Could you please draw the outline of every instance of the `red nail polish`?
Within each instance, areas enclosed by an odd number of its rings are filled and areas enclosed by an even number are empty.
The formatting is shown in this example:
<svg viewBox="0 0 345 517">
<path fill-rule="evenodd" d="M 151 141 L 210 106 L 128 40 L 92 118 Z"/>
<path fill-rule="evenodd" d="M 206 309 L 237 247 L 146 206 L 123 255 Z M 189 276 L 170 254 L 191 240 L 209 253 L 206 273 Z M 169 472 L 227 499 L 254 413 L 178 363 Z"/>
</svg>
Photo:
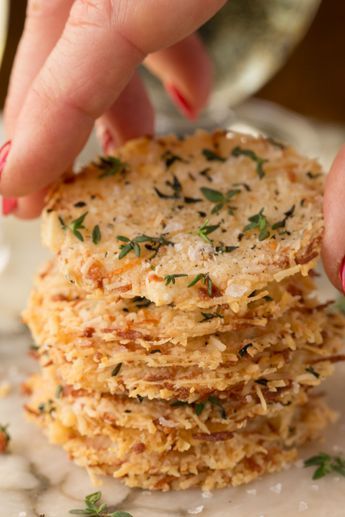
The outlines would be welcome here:
<svg viewBox="0 0 345 517">
<path fill-rule="evenodd" d="M 13 213 L 17 208 L 18 204 L 17 199 L 13 198 L 2 198 L 2 212 L 4 216 L 7 216 Z"/>
<path fill-rule="evenodd" d="M 343 292 L 345 293 L 345 257 L 344 257 L 341 263 L 339 270 L 339 276 L 341 283 Z"/>
<path fill-rule="evenodd" d="M 102 134 L 101 141 L 102 139 L 102 148 L 105 155 L 107 155 L 111 154 L 115 147 L 115 145 L 113 137 L 111 133 L 108 129 L 105 129 Z"/>
<path fill-rule="evenodd" d="M 11 147 L 12 143 L 11 141 L 7 141 L 0 149 L 0 177 L 5 167 L 6 163 Z"/>
<path fill-rule="evenodd" d="M 167 92 L 170 96 L 175 104 L 179 107 L 182 112 L 188 119 L 193 120 L 197 119 L 197 112 L 186 99 L 182 94 L 174 85 L 170 84 L 165 84 L 165 88 Z"/>
</svg>

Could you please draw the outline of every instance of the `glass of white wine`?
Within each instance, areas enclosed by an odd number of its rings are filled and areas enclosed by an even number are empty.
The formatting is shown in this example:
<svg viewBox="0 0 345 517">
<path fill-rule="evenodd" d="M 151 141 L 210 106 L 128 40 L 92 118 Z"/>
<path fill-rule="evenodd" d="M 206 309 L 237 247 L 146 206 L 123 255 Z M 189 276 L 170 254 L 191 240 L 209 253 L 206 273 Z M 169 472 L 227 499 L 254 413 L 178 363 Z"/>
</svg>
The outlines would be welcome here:
<svg viewBox="0 0 345 517">
<path fill-rule="evenodd" d="M 307 31 L 320 4 L 320 0 L 230 0 L 199 32 L 215 65 L 215 79 L 213 92 L 208 106 L 196 123 L 198 127 L 211 128 L 215 126 L 227 127 L 236 116 L 233 110 L 235 106 L 257 91 L 285 62 L 290 53 Z M 151 92 L 151 98 L 158 114 L 158 131 L 163 132 L 169 131 L 182 132 L 194 129 L 194 125 L 184 120 L 176 111 L 157 80 L 143 70 L 143 74 Z"/>
</svg>

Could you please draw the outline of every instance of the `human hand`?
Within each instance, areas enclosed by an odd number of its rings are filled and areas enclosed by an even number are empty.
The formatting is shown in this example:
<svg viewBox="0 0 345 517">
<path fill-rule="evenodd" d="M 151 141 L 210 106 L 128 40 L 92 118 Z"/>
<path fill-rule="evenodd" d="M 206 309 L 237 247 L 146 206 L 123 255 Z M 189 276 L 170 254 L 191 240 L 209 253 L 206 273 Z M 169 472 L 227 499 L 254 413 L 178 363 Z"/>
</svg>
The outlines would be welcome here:
<svg viewBox="0 0 345 517">
<path fill-rule="evenodd" d="M 121 143 L 126 139 L 153 132 L 153 111 L 143 85 L 134 69 L 143 62 L 159 78 L 185 115 L 193 119 L 205 104 L 211 87 L 212 67 L 199 39 L 193 33 L 225 4 L 226 0 L 51 0 L 29 0 L 28 13 L 23 37 L 18 50 L 5 109 L 5 129 L 12 143 L 4 146 L 0 152 L 0 193 L 3 197 L 3 213 L 11 213 L 22 218 L 31 218 L 39 215 L 47 187 L 69 167 L 84 146 L 96 121 L 98 125 L 105 150 Z"/>
<path fill-rule="evenodd" d="M 324 200 L 325 234 L 324 234 L 322 255 L 325 268 L 330 279 L 335 286 L 345 292 L 345 193 L 345 144 L 340 150 L 335 160 L 327 177 Z"/>
</svg>

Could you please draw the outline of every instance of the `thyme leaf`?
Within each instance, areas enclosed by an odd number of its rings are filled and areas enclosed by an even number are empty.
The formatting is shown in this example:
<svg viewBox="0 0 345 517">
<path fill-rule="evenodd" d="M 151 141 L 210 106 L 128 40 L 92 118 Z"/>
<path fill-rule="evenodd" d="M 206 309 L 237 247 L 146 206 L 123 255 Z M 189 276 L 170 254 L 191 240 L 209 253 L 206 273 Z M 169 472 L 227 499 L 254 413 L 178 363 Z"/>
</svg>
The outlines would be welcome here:
<svg viewBox="0 0 345 517">
<path fill-rule="evenodd" d="M 157 187 L 153 187 L 156 193 L 160 198 L 165 199 L 179 199 L 181 196 L 182 190 L 182 186 L 180 182 L 177 177 L 173 174 L 173 181 L 169 181 L 165 182 L 172 191 L 172 193 L 168 193 L 168 194 L 161 192 Z"/>
<path fill-rule="evenodd" d="M 212 214 L 216 214 L 220 212 L 225 205 L 227 205 L 230 200 L 231 199 L 238 194 L 241 193 L 241 189 L 231 189 L 225 193 L 225 194 L 219 191 L 206 187 L 202 187 L 200 190 L 206 199 L 215 204 L 211 212 Z M 232 206 L 232 210 L 234 209 Z"/>
<path fill-rule="evenodd" d="M 99 176 L 99 178 L 103 178 L 108 177 L 115 176 L 116 174 L 123 173 L 128 169 L 128 164 L 127 164 L 116 157 L 110 156 L 105 157 L 100 157 L 99 162 L 95 164 L 102 172 Z"/>
<path fill-rule="evenodd" d="M 331 473 L 336 473 L 341 475 L 345 477 L 345 459 L 339 456 L 332 456 L 326 453 L 322 452 L 317 455 L 313 456 L 308 459 L 304 461 L 304 467 L 317 467 L 313 474 L 313 479 L 316 480 L 322 478 Z"/>
<path fill-rule="evenodd" d="M 96 246 L 101 240 L 101 231 L 99 225 L 97 225 L 93 228 L 92 233 L 92 241 Z"/>
<path fill-rule="evenodd" d="M 187 287 L 191 287 L 196 285 L 199 281 L 200 282 L 207 287 L 207 291 L 209 296 L 212 296 L 213 284 L 213 283 L 210 277 L 209 278 L 209 273 L 201 273 L 197 275 L 196 275 L 193 279 L 188 285 Z"/>
<path fill-rule="evenodd" d="M 173 241 L 168 241 L 163 235 L 156 237 L 154 237 L 143 234 L 138 236 L 131 240 L 127 237 L 121 235 L 117 236 L 117 240 L 124 243 L 120 245 L 120 252 L 117 258 L 121 259 L 125 257 L 128 253 L 133 252 L 139 258 L 141 254 L 141 249 L 140 244 L 147 243 L 145 246 L 147 249 L 154 252 L 150 258 L 154 258 L 157 254 L 162 245 L 173 245 Z"/>
<path fill-rule="evenodd" d="M 247 232 L 253 229 L 259 229 L 259 241 L 264 240 L 270 236 L 269 228 L 269 224 L 266 217 L 263 213 L 265 208 L 262 208 L 258 213 L 248 218 L 249 222 L 243 229 L 243 232 Z"/>
<path fill-rule="evenodd" d="M 165 285 L 174 284 L 176 283 L 176 279 L 179 278 L 186 277 L 189 275 L 185 274 L 173 274 L 169 275 L 164 275 Z"/>
<path fill-rule="evenodd" d="M 209 313 L 201 312 L 201 315 L 204 317 L 202 318 L 204 319 L 200 320 L 200 324 L 202 322 L 209 321 L 215 318 L 223 318 L 225 317 L 221 314 L 216 312 L 217 313 Z"/>
<path fill-rule="evenodd" d="M 273 230 L 281 228 L 285 228 L 286 224 L 286 222 L 289 218 L 293 217 L 295 209 L 295 205 L 293 205 L 290 209 L 285 212 L 284 213 L 284 217 L 282 220 L 275 222 L 277 223 L 272 224 L 272 228 Z"/>
<path fill-rule="evenodd" d="M 225 253 L 230 253 L 239 248 L 239 246 L 227 246 L 223 244 L 220 245 L 215 247 L 215 251 L 220 254 Z"/>
<path fill-rule="evenodd" d="M 233 157 L 245 156 L 249 158 L 256 163 L 256 171 L 260 179 L 261 179 L 265 176 L 265 172 L 263 166 L 268 160 L 260 157 L 252 150 L 250 149 L 246 149 L 239 147 L 241 146 L 235 146 L 237 147 L 233 148 L 231 153 Z"/>
<path fill-rule="evenodd" d="M 211 243 L 211 241 L 208 236 L 208 235 L 212 233 L 219 228 L 220 224 L 214 225 L 208 225 L 208 219 L 206 219 L 202 225 L 198 228 L 197 235 L 201 238 L 207 243 Z"/>
<path fill-rule="evenodd" d="M 202 153 L 206 160 L 209 161 L 214 161 L 225 162 L 226 160 L 227 159 L 223 157 L 218 154 L 214 151 L 206 148 L 202 150 Z"/>
<path fill-rule="evenodd" d="M 316 378 L 320 378 L 320 374 L 311 366 L 310 366 L 306 368 L 305 367 L 305 371 L 311 374 Z"/>
<path fill-rule="evenodd" d="M 167 169 L 171 167 L 174 163 L 178 161 L 184 163 L 188 163 L 188 162 L 179 156 L 173 153 L 169 150 L 168 150 L 164 152 L 161 158 L 165 161 L 165 164 Z"/>
<path fill-rule="evenodd" d="M 118 363 L 114 368 L 112 371 L 111 376 L 114 377 L 118 375 L 122 367 L 122 363 Z"/>
<path fill-rule="evenodd" d="M 133 298 L 133 301 L 137 308 L 143 308 L 147 307 L 153 303 L 151 301 L 144 297 L 137 296 Z"/>
<path fill-rule="evenodd" d="M 85 509 L 76 509 L 70 510 L 69 514 L 78 515 L 82 515 L 92 517 L 99 517 L 97 516 L 106 517 L 133 517 L 130 513 L 122 511 L 115 511 L 110 507 L 108 507 L 105 503 L 101 503 L 102 496 L 102 492 L 96 492 L 85 496 L 84 501 Z"/>
</svg>

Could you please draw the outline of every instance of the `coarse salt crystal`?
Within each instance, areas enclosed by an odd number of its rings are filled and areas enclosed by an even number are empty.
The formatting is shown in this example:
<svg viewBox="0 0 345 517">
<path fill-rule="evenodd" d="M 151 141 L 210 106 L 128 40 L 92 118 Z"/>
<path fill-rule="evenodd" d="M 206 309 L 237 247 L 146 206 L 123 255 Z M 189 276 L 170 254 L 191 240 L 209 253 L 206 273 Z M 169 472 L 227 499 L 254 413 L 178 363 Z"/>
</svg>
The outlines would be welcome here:
<svg viewBox="0 0 345 517">
<path fill-rule="evenodd" d="M 278 494 L 280 494 L 282 490 L 282 485 L 281 483 L 277 483 L 277 484 L 270 487 L 270 490 L 275 493 Z"/>
<path fill-rule="evenodd" d="M 176 424 L 173 422 L 164 418 L 165 417 L 159 417 L 159 423 L 163 426 L 170 428 L 172 428 L 176 427 Z"/>
<path fill-rule="evenodd" d="M 199 514 L 203 511 L 204 507 L 205 506 L 202 505 L 198 506 L 192 509 L 190 509 L 186 512 L 189 514 Z"/>
<path fill-rule="evenodd" d="M 234 298 L 239 298 L 248 291 L 248 290 L 247 286 L 242 285 L 233 283 L 230 283 L 227 287 L 225 291 L 225 294 Z"/>
<path fill-rule="evenodd" d="M 209 340 L 209 344 L 213 347 L 222 352 L 226 350 L 226 347 L 224 343 L 214 336 L 212 335 L 210 335 Z"/>
<path fill-rule="evenodd" d="M 255 489 L 248 489 L 246 490 L 247 494 L 255 496 L 257 494 L 257 490 Z"/>
<path fill-rule="evenodd" d="M 301 512 L 308 510 L 308 504 L 304 501 L 300 501 L 298 507 L 298 511 Z"/>
<path fill-rule="evenodd" d="M 202 493 L 202 497 L 205 498 L 209 498 L 213 497 L 213 496 L 212 492 L 208 491 L 203 491 Z"/>
</svg>

